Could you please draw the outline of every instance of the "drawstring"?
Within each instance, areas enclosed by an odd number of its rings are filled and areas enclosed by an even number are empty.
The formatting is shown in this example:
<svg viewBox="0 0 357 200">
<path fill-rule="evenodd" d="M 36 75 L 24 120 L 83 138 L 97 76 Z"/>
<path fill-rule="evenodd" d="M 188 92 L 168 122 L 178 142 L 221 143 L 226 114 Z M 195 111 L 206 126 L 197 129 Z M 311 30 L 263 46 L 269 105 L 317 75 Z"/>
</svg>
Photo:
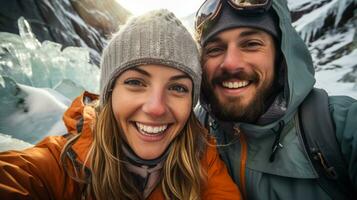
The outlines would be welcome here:
<svg viewBox="0 0 357 200">
<path fill-rule="evenodd" d="M 275 158 L 276 153 L 278 149 L 283 148 L 283 146 L 280 142 L 280 139 L 281 133 L 283 129 L 285 124 L 284 121 L 280 121 L 278 125 L 278 126 L 277 130 L 271 129 L 274 133 L 276 135 L 275 140 L 272 147 L 272 152 L 269 159 L 269 162 L 273 162 Z"/>
</svg>

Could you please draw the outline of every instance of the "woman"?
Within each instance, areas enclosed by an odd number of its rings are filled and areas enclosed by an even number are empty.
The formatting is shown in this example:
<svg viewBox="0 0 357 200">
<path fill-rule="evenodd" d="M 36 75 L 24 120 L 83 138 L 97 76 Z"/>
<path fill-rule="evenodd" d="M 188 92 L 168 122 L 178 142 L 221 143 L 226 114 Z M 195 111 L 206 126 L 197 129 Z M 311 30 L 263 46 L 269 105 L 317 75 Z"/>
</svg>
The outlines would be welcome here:
<svg viewBox="0 0 357 200">
<path fill-rule="evenodd" d="M 100 97 L 86 92 L 75 100 L 63 117 L 69 133 L 64 136 L 48 137 L 34 147 L 20 152 L 4 152 L 0 154 L 0 196 L 10 199 L 32 198 L 37 199 L 77 199 L 82 198 L 105 199 L 240 199 L 240 193 L 228 174 L 213 145 L 209 145 L 205 131 L 199 124 L 192 111 L 193 106 L 197 103 L 200 90 L 201 72 L 197 47 L 191 36 L 178 19 L 171 13 L 165 10 L 159 10 L 132 19 L 114 36 L 104 51 L 101 64 Z"/>
</svg>

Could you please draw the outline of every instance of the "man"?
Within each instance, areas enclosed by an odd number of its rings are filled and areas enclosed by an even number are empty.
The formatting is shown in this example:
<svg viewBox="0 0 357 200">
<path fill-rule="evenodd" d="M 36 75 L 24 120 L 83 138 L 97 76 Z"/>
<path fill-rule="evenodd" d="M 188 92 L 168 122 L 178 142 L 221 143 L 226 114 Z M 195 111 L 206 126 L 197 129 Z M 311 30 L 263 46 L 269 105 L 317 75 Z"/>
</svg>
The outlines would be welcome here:
<svg viewBox="0 0 357 200">
<path fill-rule="evenodd" d="M 216 138 L 219 145 L 220 155 L 225 162 L 233 179 L 240 187 L 246 199 L 285 199 L 289 200 L 300 199 L 332 199 L 330 192 L 319 185 L 317 172 L 308 156 L 299 133 L 299 125 L 298 108 L 313 88 L 315 82 L 313 64 L 307 48 L 294 29 L 291 24 L 290 13 L 285 0 L 275 0 L 245 1 L 241 5 L 239 1 L 227 0 L 207 0 L 198 11 L 196 17 L 196 29 L 202 49 L 203 85 L 200 102 L 195 111 L 198 117 Z M 348 97 L 328 97 L 331 116 L 336 127 L 335 132 L 337 140 L 348 170 L 353 189 L 357 191 L 357 101 Z"/>
</svg>

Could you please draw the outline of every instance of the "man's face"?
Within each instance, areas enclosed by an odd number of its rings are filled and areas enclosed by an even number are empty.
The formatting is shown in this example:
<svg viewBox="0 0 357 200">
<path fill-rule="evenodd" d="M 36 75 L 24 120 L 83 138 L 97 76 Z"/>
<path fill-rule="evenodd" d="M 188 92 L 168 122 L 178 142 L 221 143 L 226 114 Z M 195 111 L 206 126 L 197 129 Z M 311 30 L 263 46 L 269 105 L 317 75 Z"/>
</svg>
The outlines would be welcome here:
<svg viewBox="0 0 357 200">
<path fill-rule="evenodd" d="M 222 32 L 211 38 L 203 48 L 203 93 L 209 102 L 215 115 L 222 120 L 232 121 L 255 122 L 261 114 L 265 111 L 266 107 L 265 103 L 271 93 L 274 80 L 274 69 L 276 49 L 273 37 L 269 34 L 258 29 L 250 28 L 234 28 Z"/>
</svg>

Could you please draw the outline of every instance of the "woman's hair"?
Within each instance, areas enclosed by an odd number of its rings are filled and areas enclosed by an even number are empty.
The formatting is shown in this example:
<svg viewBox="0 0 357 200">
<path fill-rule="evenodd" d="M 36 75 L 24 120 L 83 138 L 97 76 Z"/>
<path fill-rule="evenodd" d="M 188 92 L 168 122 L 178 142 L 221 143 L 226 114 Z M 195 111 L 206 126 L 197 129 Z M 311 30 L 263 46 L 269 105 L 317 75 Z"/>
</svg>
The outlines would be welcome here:
<svg viewBox="0 0 357 200">
<path fill-rule="evenodd" d="M 97 117 L 93 132 L 93 143 L 85 162 L 88 162 L 91 170 L 91 177 L 87 184 L 86 194 L 94 196 L 97 199 L 143 199 L 143 191 L 139 191 L 134 183 L 132 176 L 126 168 L 124 164 L 125 161 L 122 149 L 123 141 L 123 133 L 114 116 L 111 99 L 111 96 L 106 103 L 101 108 L 97 107 Z M 160 183 L 165 199 L 200 199 L 201 190 L 206 179 L 206 173 L 201 166 L 201 159 L 206 146 L 206 140 L 207 132 L 201 125 L 192 111 L 186 124 L 179 134 L 175 137 L 167 150 L 168 154 L 163 166 Z M 86 182 L 74 177 L 69 173 L 67 174 L 75 180 L 81 182 Z M 67 154 L 62 153 L 61 158 Z"/>
</svg>

